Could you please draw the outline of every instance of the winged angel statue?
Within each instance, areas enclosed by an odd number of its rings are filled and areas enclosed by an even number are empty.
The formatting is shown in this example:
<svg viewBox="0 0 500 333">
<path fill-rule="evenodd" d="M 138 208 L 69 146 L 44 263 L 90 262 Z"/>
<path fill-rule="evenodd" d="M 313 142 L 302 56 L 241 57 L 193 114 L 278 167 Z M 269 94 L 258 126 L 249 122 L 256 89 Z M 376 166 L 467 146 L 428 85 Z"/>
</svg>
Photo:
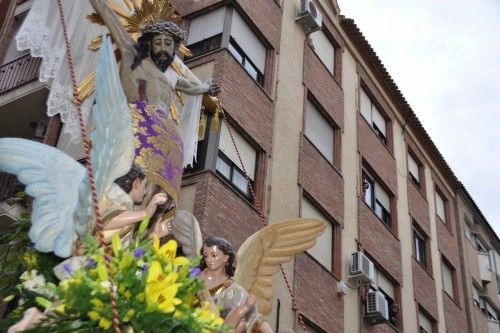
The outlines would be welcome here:
<svg viewBox="0 0 500 333">
<path fill-rule="evenodd" d="M 280 269 L 280 265 L 293 259 L 294 255 L 304 252 L 314 246 L 317 237 L 322 234 L 327 225 L 321 220 L 298 218 L 272 223 L 250 236 L 240 247 L 236 255 L 232 245 L 225 239 L 218 237 L 210 237 L 201 244 L 196 230 L 182 228 L 188 224 L 185 220 L 192 220 L 196 218 L 189 212 L 183 211 L 173 219 L 173 228 L 177 238 L 183 244 L 190 244 L 200 250 L 202 257 L 200 265 L 201 272 L 200 276 L 207 288 L 207 292 L 199 297 L 204 300 L 212 300 L 221 311 L 220 315 L 224 318 L 226 323 L 234 325 L 236 332 L 258 332 L 267 333 L 273 331 L 263 317 L 270 314 L 272 307 L 271 302 L 274 296 L 273 282 Z"/>
<path fill-rule="evenodd" d="M 33 204 L 32 225 L 29 235 L 37 250 L 44 252 L 54 252 L 57 256 L 66 257 L 71 256 L 76 239 L 92 232 L 93 224 L 90 188 L 85 167 L 58 149 L 34 141 L 17 138 L 1 138 L 0 143 L 0 169 L 16 175 L 21 182 L 26 185 L 26 192 L 35 198 Z M 102 48 L 100 60 L 96 75 L 96 102 L 92 114 L 92 119 L 95 129 L 91 134 L 92 145 L 91 159 L 94 166 L 98 199 L 102 207 L 112 202 L 118 202 L 128 207 L 132 205 L 130 197 L 113 181 L 129 172 L 134 159 L 134 138 L 128 104 L 124 94 L 110 42 L 108 37 Z"/>
</svg>

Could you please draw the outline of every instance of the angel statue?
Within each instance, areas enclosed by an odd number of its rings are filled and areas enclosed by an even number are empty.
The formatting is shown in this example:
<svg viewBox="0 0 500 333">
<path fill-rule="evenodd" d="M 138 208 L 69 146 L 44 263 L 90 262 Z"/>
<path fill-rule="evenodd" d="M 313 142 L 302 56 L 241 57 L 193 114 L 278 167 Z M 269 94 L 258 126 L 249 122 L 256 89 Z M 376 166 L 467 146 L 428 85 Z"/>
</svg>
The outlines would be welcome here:
<svg viewBox="0 0 500 333">
<path fill-rule="evenodd" d="M 150 192 L 155 193 L 160 191 L 167 195 L 162 206 L 167 210 L 176 206 L 184 167 L 192 163 L 197 150 L 198 130 L 202 98 L 202 94 L 218 95 L 220 88 L 210 81 L 203 83 L 188 69 L 176 55 L 176 50 L 182 53 L 187 51 L 181 43 L 186 35 L 172 20 L 180 20 L 180 16 L 166 0 L 93 0 L 83 1 L 61 0 L 36 0 L 16 38 L 19 49 L 29 49 L 33 56 L 43 57 L 41 73 L 44 79 L 55 78 L 47 104 L 49 116 L 60 112 L 64 131 L 75 127 L 73 99 L 80 102 L 84 113 L 91 100 L 90 91 L 99 89 L 92 78 L 94 51 L 100 44 L 100 34 L 109 32 L 117 48 L 116 55 L 119 60 L 120 79 L 131 116 L 135 153 L 134 164 L 143 170 L 149 183 L 158 187 Z M 60 10 L 64 13 L 74 59 L 81 60 L 74 64 L 78 85 L 74 99 L 72 91 L 67 91 L 69 68 L 61 48 L 64 43 L 61 26 L 52 15 Z M 71 138 L 80 138 L 74 129 L 70 134 Z M 120 226 L 126 222 L 114 221 Z M 217 105 L 211 98 L 211 106 Z"/>
<path fill-rule="evenodd" d="M 34 198 L 32 213 L 32 226 L 29 233 L 30 238 L 37 250 L 43 252 L 52 252 L 61 257 L 68 257 L 74 254 L 76 241 L 93 231 L 93 211 L 87 174 L 84 166 L 56 148 L 33 141 L 17 138 L 1 138 L 0 143 L 0 170 L 16 175 L 21 183 L 26 184 L 26 192 Z M 134 203 L 140 202 L 144 195 L 144 175 L 140 169 L 133 165 L 135 148 L 133 127 L 127 101 L 122 88 L 116 63 L 109 38 L 107 38 L 100 52 L 100 59 L 96 75 L 96 99 L 92 114 L 92 121 L 95 127 L 91 135 L 92 144 L 91 159 L 94 166 L 97 195 L 105 224 L 104 229 L 115 229 L 126 234 L 131 232 L 126 226 L 139 221 L 146 216 L 151 216 L 157 206 L 167 201 L 164 194 L 156 194 L 144 210 L 134 210 Z"/>
<path fill-rule="evenodd" d="M 234 325 L 236 333 L 247 332 L 253 332 L 270 333 L 272 329 L 262 316 L 271 313 L 271 301 L 273 297 L 273 280 L 281 264 L 290 261 L 294 255 L 307 250 L 315 244 L 316 239 L 325 229 L 325 223 L 319 220 L 307 219 L 291 219 L 270 224 L 248 238 L 242 245 L 236 255 L 231 244 L 225 239 L 218 237 L 211 237 L 205 240 L 201 251 L 202 259 L 200 265 L 201 272 L 200 276 L 208 290 L 212 300 L 221 311 L 220 313 L 227 323 Z M 234 263 L 238 264 L 236 269 Z"/>
</svg>

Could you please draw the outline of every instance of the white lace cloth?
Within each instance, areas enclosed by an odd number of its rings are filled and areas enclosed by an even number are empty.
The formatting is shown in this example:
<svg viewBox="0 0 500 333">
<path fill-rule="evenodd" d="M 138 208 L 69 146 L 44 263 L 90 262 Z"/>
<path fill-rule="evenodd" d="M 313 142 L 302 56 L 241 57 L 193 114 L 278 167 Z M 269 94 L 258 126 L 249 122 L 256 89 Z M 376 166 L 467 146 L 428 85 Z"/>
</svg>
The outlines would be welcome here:
<svg viewBox="0 0 500 333">
<path fill-rule="evenodd" d="M 71 143 L 77 145 L 81 144 L 81 135 L 76 107 L 72 102 L 72 85 L 64 41 L 64 37 L 57 0 L 35 0 L 31 9 L 16 36 L 18 50 L 30 50 L 32 57 L 42 57 L 39 77 L 39 81 L 44 82 L 53 80 L 50 93 L 47 102 L 47 116 L 53 116 L 59 113 L 64 124 L 62 131 L 70 139 Z M 99 53 L 88 50 L 91 41 L 98 36 L 108 34 L 109 30 L 104 26 L 92 23 L 86 17 L 94 11 L 90 4 L 87 0 L 62 0 L 64 15 L 70 43 L 70 48 L 75 70 L 76 80 L 78 84 L 95 70 Z M 201 96 L 185 96 L 185 106 L 178 105 L 181 118 L 179 129 L 184 145 L 184 166 L 191 164 L 196 153 L 200 110 L 201 106 Z M 93 103 L 93 96 L 89 96 L 82 104 L 82 109 L 85 123 L 87 123 Z M 177 58 L 176 60 L 189 80 L 199 81 L 185 65 Z M 124 8 L 128 8 L 120 1 L 115 1 Z"/>
</svg>

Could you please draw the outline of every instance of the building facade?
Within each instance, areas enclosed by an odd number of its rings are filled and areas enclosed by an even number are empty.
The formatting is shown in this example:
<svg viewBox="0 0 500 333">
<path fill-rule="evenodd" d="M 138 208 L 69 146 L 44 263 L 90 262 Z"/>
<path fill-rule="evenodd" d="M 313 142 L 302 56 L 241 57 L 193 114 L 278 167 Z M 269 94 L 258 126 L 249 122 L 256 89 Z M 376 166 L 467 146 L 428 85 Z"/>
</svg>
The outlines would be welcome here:
<svg viewBox="0 0 500 333">
<path fill-rule="evenodd" d="M 185 62 L 202 81 L 211 77 L 222 87 L 220 99 L 225 112 L 224 121 L 214 131 L 212 114 L 205 116 L 206 128 L 200 135 L 197 160 L 193 167 L 185 171 L 179 206 L 195 213 L 205 236 L 217 235 L 229 239 L 236 247 L 265 224 L 293 217 L 314 217 L 327 221 L 327 229 L 313 248 L 283 267 L 295 295 L 292 301 L 282 276 L 277 275 L 274 285 L 276 295 L 268 321 L 276 332 L 302 332 L 293 304 L 298 305 L 307 332 L 500 332 L 498 317 L 499 311 L 500 241 L 474 202 L 441 155 L 381 62 L 353 20 L 342 16 L 335 0 L 302 0 L 172 0 L 183 18 L 182 26 L 188 33 L 187 45 L 194 55 Z M 37 81 L 38 59 L 16 51 L 13 37 L 31 5 L 31 1 L 1 1 L 0 135 L 34 139 L 59 147 L 78 159 L 83 157 L 81 149 L 69 146 L 64 137 L 60 137 L 61 123 L 57 117 L 47 118 L 45 103 L 50 87 Z M 15 177 L 0 173 L 0 200 L 4 200 L 17 190 Z M 355 274 L 353 265 L 356 260 L 367 265 Z"/>
</svg>

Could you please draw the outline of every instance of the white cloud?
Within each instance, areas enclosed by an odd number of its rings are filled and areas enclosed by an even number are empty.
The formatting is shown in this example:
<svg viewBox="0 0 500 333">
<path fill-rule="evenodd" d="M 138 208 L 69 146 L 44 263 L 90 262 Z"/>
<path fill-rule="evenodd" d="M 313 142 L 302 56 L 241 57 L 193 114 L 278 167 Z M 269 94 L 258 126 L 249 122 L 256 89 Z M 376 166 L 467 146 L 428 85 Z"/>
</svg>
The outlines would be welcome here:
<svg viewBox="0 0 500 333">
<path fill-rule="evenodd" d="M 500 48 L 497 35 L 500 30 L 500 2 L 493 0 L 468 1 L 464 0 L 419 1 L 415 0 L 400 1 L 388 0 L 338 0 L 342 14 L 354 20 L 377 53 L 439 149 L 457 176 L 464 184 L 498 235 L 500 231 L 500 206 L 497 202 L 500 198 L 500 135 Z"/>
</svg>

